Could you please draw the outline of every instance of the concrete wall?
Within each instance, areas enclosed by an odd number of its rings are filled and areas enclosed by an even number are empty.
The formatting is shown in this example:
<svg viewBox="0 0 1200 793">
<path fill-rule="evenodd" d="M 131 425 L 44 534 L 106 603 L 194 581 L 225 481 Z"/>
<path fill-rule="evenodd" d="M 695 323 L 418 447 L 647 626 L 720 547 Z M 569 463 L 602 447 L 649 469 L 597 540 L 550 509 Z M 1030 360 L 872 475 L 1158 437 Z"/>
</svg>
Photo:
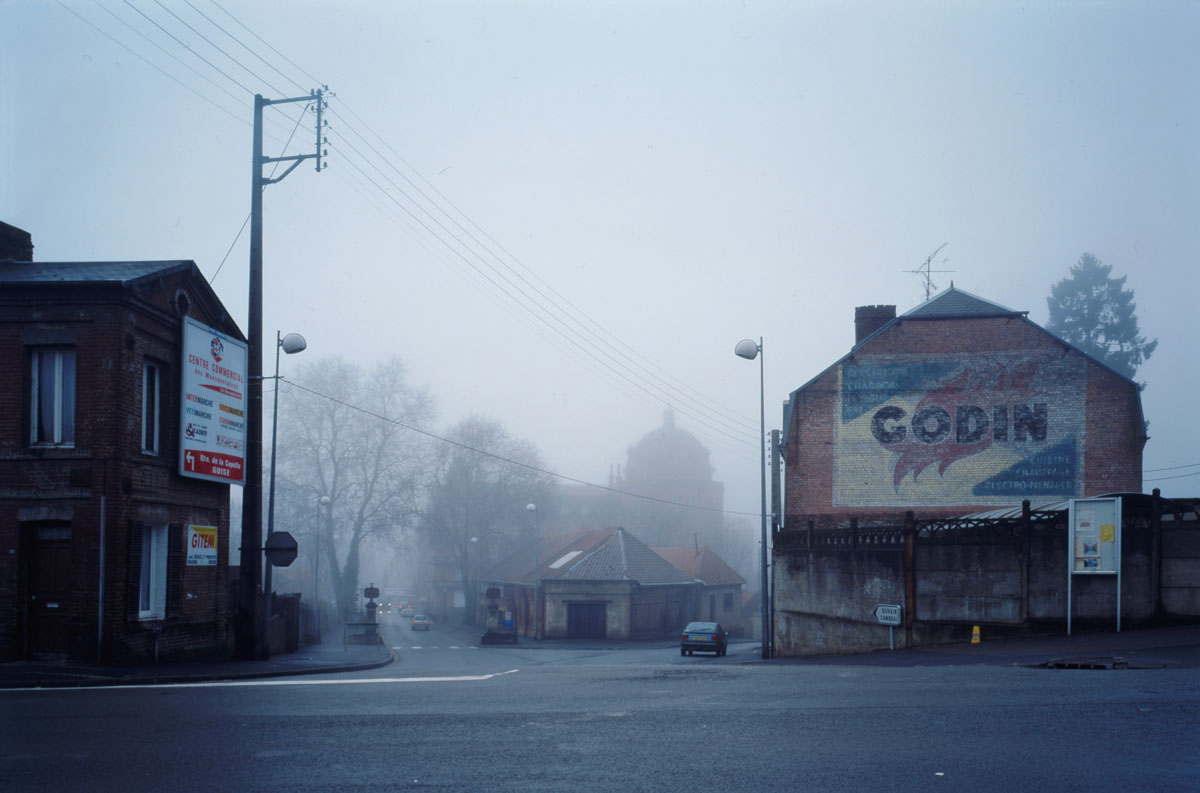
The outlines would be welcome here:
<svg viewBox="0 0 1200 793">
<path fill-rule="evenodd" d="M 1014 635 L 1065 630 L 1067 615 L 1068 540 L 1065 516 L 1024 526 L 1012 523 L 923 532 L 858 528 L 777 534 L 774 555 L 776 655 L 796 656 L 867 651 L 889 647 L 888 630 L 872 616 L 877 604 L 902 605 L 905 623 L 894 635 L 896 647 L 967 641 L 975 624 L 994 634 Z M 1123 626 L 1160 619 L 1200 617 L 1200 523 L 1165 524 L 1160 533 L 1146 514 L 1127 517 L 1122 523 L 1121 614 Z M 1073 627 L 1116 627 L 1117 581 L 1113 575 L 1074 575 L 1071 581 Z"/>
<path fill-rule="evenodd" d="M 1200 530 L 1194 525 L 1164 522 L 1162 537 L 1161 595 L 1163 608 L 1167 613 L 1177 615 L 1200 615 Z"/>
<path fill-rule="evenodd" d="M 596 602 L 606 604 L 606 637 L 610 639 L 630 639 L 631 594 L 634 584 L 628 581 L 572 581 L 551 579 L 542 582 L 545 614 L 544 638 L 568 638 L 568 614 L 567 603 L 572 602 Z"/>
<path fill-rule="evenodd" d="M 889 646 L 888 630 L 874 619 L 873 612 L 877 604 L 904 604 L 904 544 L 895 540 L 874 544 L 852 545 L 845 536 L 836 542 L 818 543 L 811 551 L 795 550 L 775 553 L 775 651 L 777 656 L 797 656 L 855 652 Z M 903 631 L 898 631 L 898 646 L 903 646 Z"/>
</svg>

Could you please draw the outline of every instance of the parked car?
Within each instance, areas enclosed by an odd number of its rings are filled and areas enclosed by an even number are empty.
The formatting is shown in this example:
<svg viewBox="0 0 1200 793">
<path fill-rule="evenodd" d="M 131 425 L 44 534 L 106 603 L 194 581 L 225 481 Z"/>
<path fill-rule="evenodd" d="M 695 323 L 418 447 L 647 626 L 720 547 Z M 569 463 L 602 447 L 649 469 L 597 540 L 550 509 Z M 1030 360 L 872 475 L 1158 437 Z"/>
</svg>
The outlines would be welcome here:
<svg viewBox="0 0 1200 793">
<path fill-rule="evenodd" d="M 431 621 L 427 616 L 418 614 L 418 615 L 413 616 L 411 623 L 411 630 L 429 630 L 431 627 Z"/>
<path fill-rule="evenodd" d="M 405 617 L 413 617 L 416 613 L 414 608 L 411 605 L 405 604 L 400 608 L 399 614 L 402 618 Z"/>
<path fill-rule="evenodd" d="M 685 627 L 681 637 L 681 655 L 692 655 L 694 651 L 711 652 L 718 656 L 724 656 L 727 652 L 727 632 L 722 629 L 719 623 L 711 622 L 691 622 Z"/>
</svg>

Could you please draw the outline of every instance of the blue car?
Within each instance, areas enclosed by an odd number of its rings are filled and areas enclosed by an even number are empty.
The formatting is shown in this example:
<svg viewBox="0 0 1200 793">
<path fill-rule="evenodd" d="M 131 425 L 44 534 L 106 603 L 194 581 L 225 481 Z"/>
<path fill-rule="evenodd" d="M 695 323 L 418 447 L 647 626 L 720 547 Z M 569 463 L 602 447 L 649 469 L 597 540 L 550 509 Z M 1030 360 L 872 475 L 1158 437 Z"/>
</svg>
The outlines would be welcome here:
<svg viewBox="0 0 1200 793">
<path fill-rule="evenodd" d="M 727 654 L 727 633 L 721 627 L 719 623 L 713 622 L 691 622 L 685 627 L 681 637 L 681 655 L 692 655 L 695 651 L 712 652 L 719 657 Z"/>
</svg>

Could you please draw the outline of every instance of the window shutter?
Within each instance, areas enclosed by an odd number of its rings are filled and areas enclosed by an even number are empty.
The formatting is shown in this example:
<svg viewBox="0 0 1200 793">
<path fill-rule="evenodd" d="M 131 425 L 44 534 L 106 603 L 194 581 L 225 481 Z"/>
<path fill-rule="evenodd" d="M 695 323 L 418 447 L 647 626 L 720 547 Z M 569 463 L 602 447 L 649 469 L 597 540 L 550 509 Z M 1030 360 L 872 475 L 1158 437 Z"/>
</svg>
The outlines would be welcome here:
<svg viewBox="0 0 1200 793">
<path fill-rule="evenodd" d="M 179 523 L 170 523 L 168 529 L 167 593 L 166 604 L 166 618 L 178 617 L 181 611 L 182 593 L 182 581 L 184 554 L 183 525 Z"/>
<path fill-rule="evenodd" d="M 140 579 L 142 556 L 142 538 L 145 525 L 137 521 L 130 521 L 129 534 L 129 548 L 127 570 L 127 582 L 126 611 L 127 619 L 131 621 L 138 621 L 140 610 Z"/>
</svg>

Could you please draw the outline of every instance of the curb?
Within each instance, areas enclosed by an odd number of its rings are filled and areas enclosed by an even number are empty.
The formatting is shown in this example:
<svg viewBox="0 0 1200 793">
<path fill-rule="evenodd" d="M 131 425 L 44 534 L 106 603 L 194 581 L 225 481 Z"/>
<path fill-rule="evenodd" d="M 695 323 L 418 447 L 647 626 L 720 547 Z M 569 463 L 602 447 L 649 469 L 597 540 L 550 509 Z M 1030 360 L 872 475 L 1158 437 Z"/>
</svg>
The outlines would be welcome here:
<svg viewBox="0 0 1200 793">
<path fill-rule="evenodd" d="M 0 681 L 0 689 L 97 688 L 124 686 L 162 685 L 254 679 L 265 679 L 361 671 L 380 668 L 394 663 L 397 659 L 396 653 L 385 643 L 388 652 L 387 656 L 376 661 L 304 668 L 226 673 L 215 672 L 180 675 L 162 675 L 122 679 L 106 678 L 101 680 L 93 679 L 66 679 L 19 681 Z"/>
</svg>

